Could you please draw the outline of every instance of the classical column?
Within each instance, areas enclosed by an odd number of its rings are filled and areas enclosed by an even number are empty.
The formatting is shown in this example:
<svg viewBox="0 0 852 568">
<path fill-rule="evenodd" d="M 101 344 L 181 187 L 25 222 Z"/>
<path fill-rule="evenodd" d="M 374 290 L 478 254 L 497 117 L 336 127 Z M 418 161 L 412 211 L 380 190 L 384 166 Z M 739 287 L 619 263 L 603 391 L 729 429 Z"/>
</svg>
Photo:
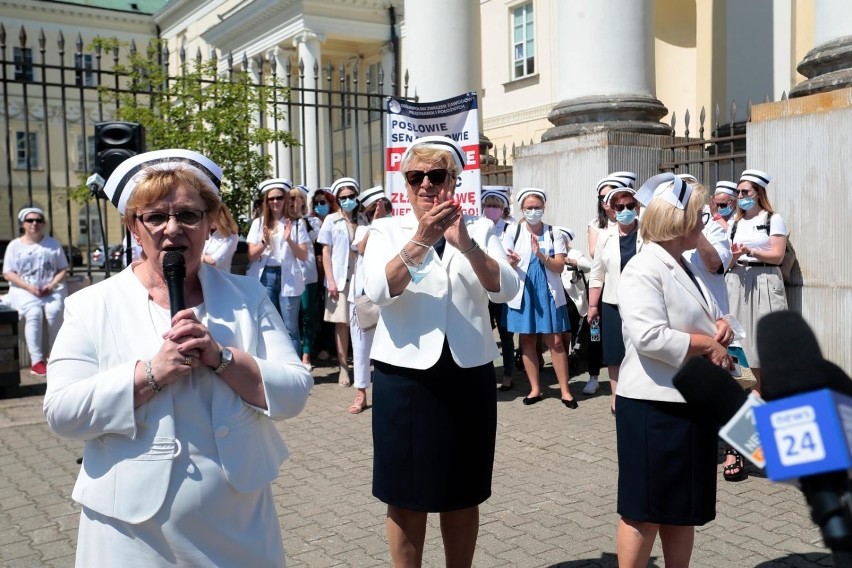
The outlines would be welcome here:
<svg viewBox="0 0 852 568">
<path fill-rule="evenodd" d="M 815 5 L 815 33 L 814 42 L 816 47 L 809 52 L 797 67 L 798 72 L 808 78 L 791 90 L 790 97 L 796 97 L 845 88 L 852 86 L 852 4 L 847 0 L 819 0 Z"/>
<path fill-rule="evenodd" d="M 670 134 L 670 126 L 658 122 L 668 111 L 655 95 L 653 0 L 574 0 L 556 4 L 559 55 L 557 64 L 559 101 L 547 117 L 554 126 L 543 134 L 542 142 L 608 130 L 659 134 Z"/>
<path fill-rule="evenodd" d="M 479 0 L 405 0 L 404 6 L 405 28 L 405 61 L 412 85 L 420 100 L 428 102 L 441 100 L 467 92 L 481 90 L 480 31 Z"/>
<path fill-rule="evenodd" d="M 292 167 L 291 150 L 279 141 L 274 144 L 272 155 L 275 176 L 291 179 L 293 178 Z M 274 68 L 276 77 L 281 81 L 285 75 L 286 63 L 289 57 L 288 53 L 279 47 L 275 47 L 266 54 L 271 64 Z M 277 124 L 278 131 L 290 131 L 291 127 L 290 117 L 288 113 L 282 112 Z"/>
<path fill-rule="evenodd" d="M 319 140 L 317 122 L 316 95 L 317 83 L 315 71 L 321 64 L 321 57 L 320 46 L 322 38 L 316 33 L 307 30 L 299 33 L 293 40 L 293 44 L 297 49 L 297 55 L 298 59 L 297 68 L 300 75 L 300 86 L 302 90 L 302 102 L 304 109 L 300 131 L 301 136 L 304 184 L 313 189 L 320 186 Z"/>
</svg>

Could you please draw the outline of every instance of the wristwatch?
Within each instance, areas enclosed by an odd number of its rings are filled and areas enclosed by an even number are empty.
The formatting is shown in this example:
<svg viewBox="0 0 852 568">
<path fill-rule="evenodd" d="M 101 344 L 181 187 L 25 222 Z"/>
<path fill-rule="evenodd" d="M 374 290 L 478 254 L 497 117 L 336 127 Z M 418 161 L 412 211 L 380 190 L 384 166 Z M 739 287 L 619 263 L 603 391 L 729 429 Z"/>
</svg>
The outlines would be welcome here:
<svg viewBox="0 0 852 568">
<path fill-rule="evenodd" d="M 230 365 L 233 360 L 233 354 L 230 349 L 226 347 L 221 349 L 220 354 L 220 362 L 217 368 L 213 369 L 215 374 L 220 374 Z"/>
</svg>

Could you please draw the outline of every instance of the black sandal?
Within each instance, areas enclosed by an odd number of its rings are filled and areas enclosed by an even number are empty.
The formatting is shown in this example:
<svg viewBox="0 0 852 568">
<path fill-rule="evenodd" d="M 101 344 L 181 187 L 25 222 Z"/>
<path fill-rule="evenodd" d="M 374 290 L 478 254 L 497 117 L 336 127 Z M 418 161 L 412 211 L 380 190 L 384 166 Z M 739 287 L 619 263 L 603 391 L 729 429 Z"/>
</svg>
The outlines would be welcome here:
<svg viewBox="0 0 852 568">
<path fill-rule="evenodd" d="M 744 461 L 742 455 L 732 448 L 728 448 L 725 452 L 725 456 L 735 456 L 736 461 L 732 464 L 723 466 L 723 476 L 726 481 L 731 481 L 731 482 L 744 480 L 747 476 L 745 469 Z"/>
</svg>

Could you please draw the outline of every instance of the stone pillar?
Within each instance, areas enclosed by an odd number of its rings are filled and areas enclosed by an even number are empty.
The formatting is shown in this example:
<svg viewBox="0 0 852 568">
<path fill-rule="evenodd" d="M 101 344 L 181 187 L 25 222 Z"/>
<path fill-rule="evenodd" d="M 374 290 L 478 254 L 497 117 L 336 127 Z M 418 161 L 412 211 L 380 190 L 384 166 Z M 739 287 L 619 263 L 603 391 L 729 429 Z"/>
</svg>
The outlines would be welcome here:
<svg viewBox="0 0 852 568">
<path fill-rule="evenodd" d="M 543 134 L 542 142 L 602 131 L 619 131 L 656 134 L 670 134 L 670 127 L 658 121 L 668 112 L 655 95 L 654 38 L 653 29 L 653 0 L 573 0 L 558 3 L 556 7 L 558 47 L 558 95 L 560 100 L 547 118 L 555 125 Z"/>
<path fill-rule="evenodd" d="M 305 106 L 300 130 L 302 147 L 302 157 L 303 183 L 310 188 L 318 188 L 320 183 L 319 142 L 317 123 L 317 95 L 313 90 L 317 88 L 315 68 L 321 66 L 321 53 L 320 49 L 321 39 L 318 34 L 306 30 L 299 33 L 293 40 L 293 44 L 297 49 L 298 62 L 303 68 L 298 70 L 302 76 L 300 86 L 304 89 L 302 102 Z"/>
<path fill-rule="evenodd" d="M 289 179 L 293 178 L 293 173 L 291 154 L 291 150 L 280 142 L 275 142 L 272 152 L 273 168 L 275 176 Z M 268 52 L 268 57 L 270 64 L 274 67 L 276 78 L 281 79 L 285 76 L 286 60 L 290 57 L 284 50 L 279 47 L 275 47 Z M 284 112 L 279 119 L 277 126 L 278 130 L 283 131 L 290 131 L 291 127 L 290 117 L 288 113 Z"/>
<path fill-rule="evenodd" d="M 420 100 L 428 102 L 446 99 L 470 91 L 481 91 L 480 30 L 479 0 L 405 0 L 405 60 L 411 83 Z"/>
<path fill-rule="evenodd" d="M 847 0 L 819 0 L 815 6 L 816 14 L 814 47 L 797 66 L 798 72 L 808 78 L 791 90 L 790 97 L 797 97 L 845 88 L 852 86 L 852 4 Z"/>
</svg>

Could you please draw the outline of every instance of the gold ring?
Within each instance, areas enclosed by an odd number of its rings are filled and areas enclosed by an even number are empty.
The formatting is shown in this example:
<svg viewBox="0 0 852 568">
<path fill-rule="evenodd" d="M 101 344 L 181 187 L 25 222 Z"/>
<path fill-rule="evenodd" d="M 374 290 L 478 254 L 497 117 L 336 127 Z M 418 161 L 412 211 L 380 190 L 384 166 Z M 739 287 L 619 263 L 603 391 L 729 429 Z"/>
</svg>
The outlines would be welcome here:
<svg viewBox="0 0 852 568">
<path fill-rule="evenodd" d="M 187 355 L 187 356 L 184 357 L 184 365 L 191 366 L 192 362 L 192 357 Z"/>
</svg>

